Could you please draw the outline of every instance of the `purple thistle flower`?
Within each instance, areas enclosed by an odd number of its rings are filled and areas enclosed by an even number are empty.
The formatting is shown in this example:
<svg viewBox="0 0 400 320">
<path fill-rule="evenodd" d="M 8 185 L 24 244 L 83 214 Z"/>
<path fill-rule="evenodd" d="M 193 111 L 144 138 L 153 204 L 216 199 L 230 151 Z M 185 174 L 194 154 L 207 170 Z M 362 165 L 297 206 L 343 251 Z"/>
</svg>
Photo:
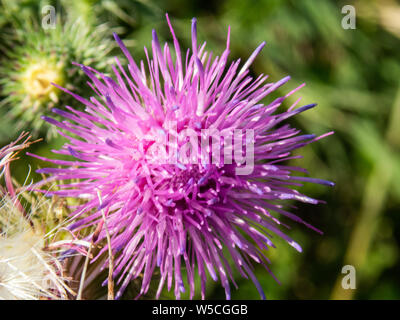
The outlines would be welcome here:
<svg viewBox="0 0 400 320">
<path fill-rule="evenodd" d="M 61 122 L 45 117 L 44 119 L 61 129 L 60 134 L 70 140 L 57 153 L 74 157 L 74 161 L 57 160 L 37 157 L 64 167 L 39 169 L 40 173 L 50 174 L 57 180 L 79 179 L 79 182 L 61 185 L 60 190 L 49 193 L 64 197 L 88 198 L 87 202 L 75 210 L 75 222 L 69 229 L 77 231 L 92 226 L 102 226 L 102 214 L 105 214 L 115 260 L 114 276 L 121 285 L 117 298 L 121 295 L 130 281 L 142 275 L 141 294 L 147 293 L 154 272 L 158 268 L 160 276 L 157 299 L 166 283 L 169 291 L 172 285 L 177 299 L 185 289 L 181 268 L 186 268 L 190 297 L 194 297 L 196 268 L 201 281 L 201 297 L 205 298 L 206 272 L 217 282 L 219 278 L 229 300 L 231 282 L 235 284 L 232 273 L 232 264 L 244 278 L 251 277 L 263 299 L 263 291 L 253 272 L 252 262 L 261 264 L 269 271 L 263 250 L 274 247 L 270 234 L 275 233 L 300 252 L 301 247 L 279 229 L 281 222 L 273 215 L 280 214 L 318 231 L 298 217 L 282 208 L 282 200 L 294 200 L 315 204 L 319 201 L 306 196 L 291 188 L 301 186 L 300 181 L 334 185 L 328 181 L 297 176 L 293 172 L 306 170 L 280 164 L 289 159 L 299 158 L 291 155 L 292 151 L 326 136 L 298 135 L 300 131 L 287 125 L 278 126 L 283 120 L 315 106 L 314 104 L 294 109 L 298 101 L 286 112 L 274 114 L 285 98 L 297 91 L 300 87 L 266 105 L 259 101 L 291 79 L 286 77 L 275 83 L 264 83 L 268 76 L 250 77 L 248 68 L 266 43 L 259 46 L 241 68 L 239 59 L 227 67 L 230 38 L 228 30 L 226 49 L 220 57 L 214 57 L 197 43 L 196 20 L 192 20 L 192 54 L 189 49 L 184 58 L 167 14 L 168 25 L 172 34 L 176 60 L 173 60 L 170 48 L 166 43 L 162 48 L 153 30 L 152 59 L 146 48 L 147 72 L 143 60 L 138 66 L 121 40 L 114 35 L 129 63 L 126 71 L 117 59 L 113 69 L 116 81 L 87 66 L 80 66 L 92 81 L 89 85 L 98 96 L 87 100 L 63 88 L 58 87 L 86 106 L 84 113 L 67 106 L 68 111 L 52 110 L 69 120 Z M 207 129 L 230 134 L 236 130 L 246 130 L 254 134 L 249 140 L 238 137 L 247 147 L 254 146 L 254 164 L 247 175 L 238 174 L 239 162 L 226 161 L 229 157 L 225 154 L 213 159 L 209 146 L 197 162 L 161 161 L 161 157 L 150 150 L 159 145 L 165 136 L 169 137 L 165 150 L 175 159 L 187 152 L 187 139 L 180 134 L 189 129 L 197 138 Z M 102 228 L 96 241 L 104 241 L 107 232 Z M 218 139 L 211 147 L 221 147 Z M 242 148 L 234 157 L 243 155 Z M 231 147 L 228 152 L 238 151 Z M 194 149 L 201 148 L 194 143 Z"/>
</svg>

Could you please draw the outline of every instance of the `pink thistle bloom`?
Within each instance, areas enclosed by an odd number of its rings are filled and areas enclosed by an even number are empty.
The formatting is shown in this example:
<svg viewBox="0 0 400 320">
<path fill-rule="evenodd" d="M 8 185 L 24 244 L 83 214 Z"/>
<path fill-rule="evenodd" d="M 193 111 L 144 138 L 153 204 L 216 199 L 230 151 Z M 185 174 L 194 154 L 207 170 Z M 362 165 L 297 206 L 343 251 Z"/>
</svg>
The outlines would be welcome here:
<svg viewBox="0 0 400 320">
<path fill-rule="evenodd" d="M 57 153 L 74 157 L 73 161 L 57 160 L 37 157 L 63 167 L 39 169 L 40 173 L 51 174 L 54 180 L 79 179 L 79 182 L 60 185 L 60 190 L 51 193 L 64 197 L 85 198 L 89 200 L 74 212 L 75 223 L 69 226 L 74 232 L 93 225 L 101 229 L 96 242 L 104 241 L 107 235 L 101 214 L 105 215 L 115 261 L 113 276 L 120 285 L 117 299 L 131 280 L 142 276 L 141 295 L 148 291 L 153 273 L 158 269 L 160 274 L 157 299 L 166 283 L 169 291 L 173 285 L 176 298 L 185 290 L 184 277 L 190 291 L 190 297 L 194 297 L 196 269 L 201 281 L 201 295 L 204 300 L 207 274 L 224 287 L 227 299 L 231 296 L 230 281 L 236 286 L 232 273 L 233 265 L 244 278 L 251 278 L 263 299 L 264 293 L 253 272 L 253 263 L 261 264 L 269 271 L 264 250 L 274 246 L 270 239 L 273 232 L 301 252 L 301 247 L 281 230 L 277 215 L 285 216 L 318 231 L 298 217 L 282 208 L 282 203 L 289 199 L 314 204 L 319 201 L 306 196 L 291 188 L 301 186 L 301 182 L 307 182 L 334 185 L 327 181 L 293 175 L 296 171 L 307 172 L 300 168 L 287 166 L 280 163 L 296 157 L 291 152 L 321 138 L 314 135 L 298 135 L 300 131 L 282 123 L 285 119 L 316 106 L 312 104 L 295 109 L 297 102 L 286 112 L 274 114 L 282 102 L 300 87 L 266 105 L 259 101 L 291 79 L 286 77 L 274 83 L 266 83 L 267 76 L 250 77 L 248 68 L 266 43 L 261 44 L 241 67 L 239 59 L 227 67 L 230 39 L 229 30 L 225 50 L 220 57 L 215 57 L 197 42 L 196 19 L 192 20 L 192 51 L 182 52 L 167 14 L 167 20 L 173 39 L 175 62 L 168 44 L 161 46 L 153 30 L 152 58 L 145 47 L 147 70 L 142 60 L 138 66 L 121 40 L 114 35 L 129 64 L 125 69 L 117 59 L 113 79 L 87 66 L 80 66 L 91 80 L 90 86 L 96 95 L 87 100 L 61 87 L 87 108 L 83 112 L 67 106 L 67 111 L 53 109 L 55 113 L 69 120 L 60 122 L 47 117 L 43 118 L 61 129 L 60 134 L 70 140 Z M 211 131 L 212 144 L 202 149 L 198 138 L 203 139 L 206 129 Z M 225 137 L 233 137 L 238 132 L 247 134 L 230 143 Z M 242 143 L 251 154 L 244 160 Z M 181 269 L 186 268 L 186 277 L 182 275 Z M 227 142 L 222 153 L 222 140 Z M 108 251 L 106 246 L 101 253 Z"/>
</svg>

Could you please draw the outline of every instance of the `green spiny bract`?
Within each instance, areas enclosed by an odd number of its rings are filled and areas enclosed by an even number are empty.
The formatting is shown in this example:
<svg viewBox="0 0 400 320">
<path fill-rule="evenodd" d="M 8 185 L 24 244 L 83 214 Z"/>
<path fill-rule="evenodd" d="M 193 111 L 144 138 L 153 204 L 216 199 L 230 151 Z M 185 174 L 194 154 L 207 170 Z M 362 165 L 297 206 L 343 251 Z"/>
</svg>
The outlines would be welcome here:
<svg viewBox="0 0 400 320">
<path fill-rule="evenodd" d="M 85 64 L 94 65 L 106 72 L 105 66 L 109 64 L 108 52 L 112 49 L 113 44 L 103 37 L 104 25 L 93 29 L 81 21 L 64 20 L 57 17 L 55 28 L 44 29 L 35 22 L 27 22 L 23 29 L 16 30 L 11 48 L 6 53 L 6 59 L 3 59 L 0 70 L 1 78 L 1 93 L 4 98 L 1 107 L 9 113 L 8 118 L 15 117 L 19 120 L 19 125 L 15 129 L 19 130 L 19 126 L 30 126 L 33 135 L 46 132 L 48 137 L 52 137 L 55 131 L 45 124 L 40 117 L 49 113 L 52 107 L 56 105 L 68 105 L 71 100 L 70 96 L 53 86 L 52 83 L 65 86 L 72 90 L 77 90 L 81 95 L 88 97 L 87 90 L 83 91 L 85 79 L 81 75 L 80 68 L 72 64 L 77 61 Z"/>
</svg>

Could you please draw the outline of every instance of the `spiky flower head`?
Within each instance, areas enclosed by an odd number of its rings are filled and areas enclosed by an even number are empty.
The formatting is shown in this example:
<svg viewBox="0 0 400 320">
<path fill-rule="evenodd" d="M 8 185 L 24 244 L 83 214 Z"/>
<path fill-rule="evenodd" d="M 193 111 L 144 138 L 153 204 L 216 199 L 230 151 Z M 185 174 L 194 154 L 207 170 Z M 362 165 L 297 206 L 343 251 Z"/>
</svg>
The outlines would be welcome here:
<svg viewBox="0 0 400 320">
<path fill-rule="evenodd" d="M 47 133 L 49 126 L 44 127 L 39 115 L 48 114 L 54 105 L 60 103 L 68 105 L 71 101 L 70 97 L 50 84 L 55 82 L 79 93 L 85 95 L 82 89 L 84 81 L 77 70 L 71 66 L 73 61 L 84 61 L 103 71 L 108 62 L 106 57 L 112 46 L 108 40 L 103 36 L 104 26 L 93 28 L 78 20 L 57 18 L 54 22 L 56 27 L 45 29 L 38 25 L 37 20 L 31 23 L 27 21 L 22 29 L 17 29 L 12 39 L 12 46 L 6 53 L 6 59 L 3 59 L 0 71 L 2 78 L 1 82 L 2 86 L 3 103 L 13 117 L 20 119 L 20 127 L 31 126 L 33 135 L 37 135 L 40 129 Z M 48 133 L 51 137 L 54 131 Z"/>
<path fill-rule="evenodd" d="M 230 280 L 234 283 L 232 265 L 243 277 L 252 279 L 263 298 L 264 293 L 253 272 L 253 263 L 262 264 L 268 269 L 265 250 L 273 246 L 271 234 L 279 235 L 298 251 L 302 248 L 281 230 L 280 215 L 311 226 L 282 207 L 289 199 L 314 204 L 319 202 L 293 189 L 305 181 L 332 185 L 327 181 L 297 176 L 293 172 L 305 170 L 281 164 L 286 160 L 294 158 L 292 151 L 320 138 L 313 135 L 298 135 L 300 131 L 282 123 L 286 119 L 315 106 L 309 105 L 295 109 L 296 102 L 287 112 L 275 113 L 283 101 L 297 89 L 267 104 L 260 101 L 288 81 L 289 76 L 274 83 L 266 83 L 267 76 L 261 75 L 254 80 L 249 74 L 249 67 L 263 47 L 263 42 L 240 68 L 240 59 L 227 66 L 230 40 L 229 30 L 225 50 L 220 57 L 214 57 L 197 43 L 196 20 L 192 21 L 192 53 L 188 49 L 185 59 L 167 15 L 173 39 L 175 60 L 168 44 L 161 46 L 153 30 L 152 58 L 145 47 L 147 70 L 142 60 L 138 66 L 118 36 L 114 36 L 129 63 L 126 70 L 118 60 L 113 68 L 115 80 L 87 66 L 80 66 L 92 81 L 91 85 L 96 95 L 87 100 L 66 89 L 56 86 L 70 94 L 87 108 L 83 112 L 67 106 L 67 112 L 56 109 L 52 110 L 68 120 L 61 122 L 47 117 L 43 118 L 61 129 L 60 134 L 70 140 L 57 153 L 74 157 L 72 161 L 36 157 L 64 167 L 42 169 L 38 172 L 50 174 L 56 179 L 81 179 L 78 183 L 61 185 L 61 190 L 52 193 L 65 197 L 81 197 L 89 200 L 74 212 L 75 223 L 69 229 L 79 231 L 95 224 L 100 231 L 96 241 L 104 241 L 109 231 L 114 263 L 114 276 L 121 285 L 117 298 L 130 281 L 142 275 L 141 294 L 148 291 L 153 273 L 159 273 L 158 298 L 165 283 L 169 289 L 173 286 L 177 299 L 185 289 L 185 281 L 190 289 L 190 297 L 194 297 L 196 268 L 201 281 L 201 294 L 204 299 L 207 273 L 215 280 L 219 278 L 228 298 L 230 298 Z M 186 277 L 181 273 L 186 268 Z"/>
</svg>

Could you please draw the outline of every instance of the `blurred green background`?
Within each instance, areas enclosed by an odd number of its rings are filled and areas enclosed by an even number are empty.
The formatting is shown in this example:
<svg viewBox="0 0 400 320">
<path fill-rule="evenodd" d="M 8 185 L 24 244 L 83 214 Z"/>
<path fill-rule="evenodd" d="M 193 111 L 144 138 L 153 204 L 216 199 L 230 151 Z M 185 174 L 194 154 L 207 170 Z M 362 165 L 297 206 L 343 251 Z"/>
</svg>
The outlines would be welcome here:
<svg viewBox="0 0 400 320">
<path fill-rule="evenodd" d="M 252 1 L 237 0 L 209 1 L 96 0 L 54 1 L 1 0 L 0 19 L 1 45 L 1 65 L 13 68 L 17 75 L 21 67 L 13 53 L 25 45 L 22 34 L 29 37 L 41 32 L 40 22 L 43 17 L 42 9 L 45 4 L 53 4 L 59 17 L 83 21 L 87 27 L 95 29 L 105 24 L 104 40 L 110 41 L 114 30 L 123 38 L 137 61 L 144 58 L 143 46 L 151 47 L 151 31 L 154 27 L 162 40 L 171 41 L 164 14 L 169 13 L 182 47 L 190 47 L 190 19 L 197 16 L 199 39 L 207 42 L 207 49 L 219 54 L 224 49 L 227 27 L 231 25 L 231 60 L 241 57 L 243 62 L 263 40 L 267 45 L 252 66 L 251 72 L 256 75 L 262 73 L 270 75 L 270 81 L 276 81 L 289 74 L 293 79 L 278 92 L 282 95 L 304 82 L 306 86 L 285 102 L 283 109 L 302 96 L 302 104 L 318 103 L 318 107 L 297 116 L 289 121 L 307 133 L 321 134 L 334 129 L 335 134 L 298 151 L 305 157 L 292 163 L 308 169 L 311 176 L 333 181 L 337 184 L 333 189 L 307 184 L 301 190 L 309 195 L 328 202 L 318 206 L 298 204 L 294 212 L 324 232 L 323 237 L 303 226 L 288 222 L 293 228 L 287 232 L 303 246 L 303 253 L 299 253 L 284 242 L 275 239 L 277 247 L 266 254 L 272 260 L 271 269 L 280 281 L 280 286 L 263 268 L 257 268 L 256 273 L 265 290 L 268 299 L 400 299 L 399 241 L 400 235 L 400 3 L 390 0 L 382 1 L 274 0 Z M 31 124 L 12 117 L 10 112 L 18 101 L 10 99 L 10 93 L 3 89 L 5 83 L 19 80 L 3 71 L 1 75 L 0 130 L 0 146 L 5 145 L 19 134 L 20 130 L 30 131 Z M 239 290 L 233 290 L 232 299 L 259 299 L 258 292 L 250 281 L 238 278 Z M 45 139 L 30 150 L 45 156 L 63 142 L 59 139 L 49 139 L 43 130 L 35 134 Z M 353 265 L 356 270 L 356 290 L 344 290 L 341 286 L 343 265 Z M 341 24 L 343 17 L 342 6 L 352 4 L 356 10 L 356 29 L 343 29 Z M 27 161 L 35 170 L 38 163 L 26 157 L 16 165 L 15 174 L 22 182 L 27 173 Z M 207 291 L 207 299 L 223 299 L 225 295 L 221 287 L 210 282 Z M 121 55 L 119 51 L 110 43 L 107 56 Z M 57 106 L 63 107 L 63 100 L 60 96 Z M 168 292 L 164 298 L 173 297 Z M 36 49 L 42 50 L 39 42 Z M 265 102 L 272 101 L 270 96 Z M 62 24 L 61 18 L 56 22 Z"/>
</svg>

